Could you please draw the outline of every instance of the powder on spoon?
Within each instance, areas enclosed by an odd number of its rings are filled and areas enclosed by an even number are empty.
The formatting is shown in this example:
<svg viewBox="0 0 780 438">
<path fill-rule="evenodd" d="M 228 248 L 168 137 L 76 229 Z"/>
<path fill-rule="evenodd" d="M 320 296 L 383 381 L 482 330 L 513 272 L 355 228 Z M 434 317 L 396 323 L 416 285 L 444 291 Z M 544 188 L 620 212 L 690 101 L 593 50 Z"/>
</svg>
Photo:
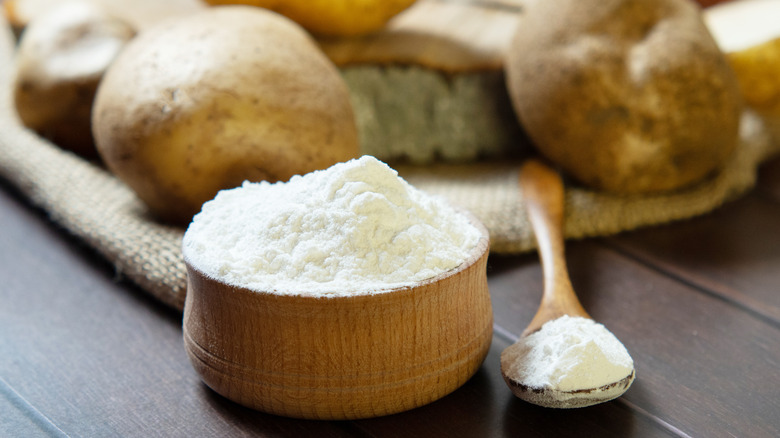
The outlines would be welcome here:
<svg viewBox="0 0 780 438">
<path fill-rule="evenodd" d="M 633 360 L 622 343 L 602 325 L 588 318 L 564 316 L 544 324 L 540 330 L 521 339 L 502 354 L 501 363 L 504 374 L 513 376 L 514 380 L 529 388 L 567 392 L 569 394 L 561 394 L 562 399 L 576 396 L 573 391 L 598 388 L 602 391 L 614 391 L 616 397 L 625 391 L 626 387 L 606 388 L 601 387 L 620 381 L 631 375 L 634 369 Z M 609 400 L 608 394 L 602 394 L 603 400 Z"/>
<path fill-rule="evenodd" d="M 250 289 L 285 294 L 337 295 L 373 292 L 409 286 L 455 268 L 467 260 L 481 237 L 480 231 L 467 218 L 442 199 L 420 191 L 398 176 L 396 171 L 374 157 L 364 156 L 326 169 L 291 178 L 287 183 L 246 182 L 240 187 L 222 191 L 212 200 L 204 204 L 200 213 L 195 216 L 184 236 L 183 249 L 187 260 L 205 274 L 225 283 Z"/>
</svg>

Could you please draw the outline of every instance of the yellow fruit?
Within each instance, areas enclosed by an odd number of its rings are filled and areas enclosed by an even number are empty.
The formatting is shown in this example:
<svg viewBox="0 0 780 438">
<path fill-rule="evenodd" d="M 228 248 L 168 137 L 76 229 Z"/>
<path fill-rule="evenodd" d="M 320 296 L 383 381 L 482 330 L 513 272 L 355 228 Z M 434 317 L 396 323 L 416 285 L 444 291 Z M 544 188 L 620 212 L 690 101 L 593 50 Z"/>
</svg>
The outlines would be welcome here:
<svg viewBox="0 0 780 438">
<path fill-rule="evenodd" d="M 416 0 L 205 0 L 211 5 L 228 4 L 245 4 L 270 9 L 288 17 L 298 23 L 312 33 L 324 36 L 356 36 L 371 33 L 380 29 L 393 17 L 413 4 Z"/>
<path fill-rule="evenodd" d="M 756 112 L 773 135 L 780 139 L 780 19 L 780 0 L 742 0 L 723 3 L 705 10 L 704 17 L 711 32 L 736 74 L 743 100 L 747 107 Z"/>
<path fill-rule="evenodd" d="M 742 93 L 746 103 L 759 110 L 780 114 L 780 37 L 747 49 L 728 54 L 728 58 L 739 80 Z"/>
</svg>

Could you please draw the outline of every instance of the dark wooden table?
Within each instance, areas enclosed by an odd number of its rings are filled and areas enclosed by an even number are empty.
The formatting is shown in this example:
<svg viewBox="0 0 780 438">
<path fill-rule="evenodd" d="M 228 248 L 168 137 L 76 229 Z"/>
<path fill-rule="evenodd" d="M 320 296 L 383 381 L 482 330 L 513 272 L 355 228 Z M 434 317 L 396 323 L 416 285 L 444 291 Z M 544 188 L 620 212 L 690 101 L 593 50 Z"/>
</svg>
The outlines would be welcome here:
<svg viewBox="0 0 780 438">
<path fill-rule="evenodd" d="M 635 358 L 638 377 L 631 389 L 618 400 L 593 407 L 569 411 L 538 408 L 515 399 L 505 385 L 499 372 L 499 356 L 533 316 L 542 288 L 540 267 L 535 254 L 511 257 L 491 256 L 488 270 L 495 317 L 493 346 L 481 370 L 463 387 L 435 403 L 404 413 L 375 419 L 340 422 L 299 421 L 248 410 L 217 395 L 202 384 L 188 362 L 181 340 L 181 316 L 150 298 L 90 250 L 48 220 L 7 185 L 0 186 L 0 437 L 91 436 L 373 436 L 406 437 L 571 436 L 624 437 L 635 436 L 780 437 L 780 159 L 763 166 L 758 189 L 704 217 L 607 238 L 570 242 L 567 247 L 572 279 L 586 309 L 620 338 Z"/>
</svg>

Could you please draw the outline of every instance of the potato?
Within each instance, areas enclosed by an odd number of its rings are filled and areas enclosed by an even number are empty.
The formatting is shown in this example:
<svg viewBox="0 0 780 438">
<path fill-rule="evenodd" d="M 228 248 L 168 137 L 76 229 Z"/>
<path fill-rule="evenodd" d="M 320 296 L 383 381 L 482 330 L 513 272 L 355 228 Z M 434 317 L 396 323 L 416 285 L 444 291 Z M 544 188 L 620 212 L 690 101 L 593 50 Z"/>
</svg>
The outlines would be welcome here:
<svg viewBox="0 0 780 438">
<path fill-rule="evenodd" d="M 14 99 L 17 111 L 24 124 L 60 146 L 86 157 L 94 158 L 96 154 L 90 126 L 90 114 L 97 86 L 107 68 L 122 48 L 136 34 L 131 26 L 120 20 L 111 16 L 94 4 L 78 2 L 65 2 L 33 20 L 22 35 L 15 64 Z"/>
<path fill-rule="evenodd" d="M 736 146 L 741 108 L 741 99 L 735 75 L 702 21 L 699 6 L 685 0 L 550 0 L 531 3 L 518 25 L 507 59 L 507 83 L 517 115 L 539 151 L 580 182 L 593 188 L 618 193 L 647 193 L 674 190 L 697 182 L 722 166 Z"/>
<path fill-rule="evenodd" d="M 184 224 L 221 189 L 234 187 L 244 181 L 280 181 L 356 157 L 359 151 L 356 127 L 347 89 L 337 70 L 300 26 L 278 14 L 255 7 L 227 6 L 208 8 L 202 12 L 172 19 L 139 33 L 110 67 L 99 87 L 93 113 L 93 129 L 100 155 L 111 171 L 131 187 L 160 220 Z"/>
</svg>

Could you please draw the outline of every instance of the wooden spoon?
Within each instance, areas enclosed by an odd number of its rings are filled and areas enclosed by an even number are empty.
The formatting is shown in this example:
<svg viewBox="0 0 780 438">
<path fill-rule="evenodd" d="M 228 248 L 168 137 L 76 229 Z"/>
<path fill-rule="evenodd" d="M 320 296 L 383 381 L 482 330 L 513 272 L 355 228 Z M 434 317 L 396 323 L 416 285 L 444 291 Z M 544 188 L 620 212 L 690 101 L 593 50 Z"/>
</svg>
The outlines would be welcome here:
<svg viewBox="0 0 780 438">
<path fill-rule="evenodd" d="M 530 160 L 521 167 L 519 179 L 520 186 L 526 202 L 529 216 L 536 238 L 544 275 L 544 289 L 541 303 L 536 314 L 515 345 L 519 344 L 524 338 L 540 330 L 544 324 L 564 316 L 579 317 L 591 319 L 580 303 L 571 284 L 565 261 L 563 229 L 564 195 L 563 181 L 558 173 L 539 161 Z M 612 383 L 594 388 L 585 388 L 564 391 L 554 388 L 540 388 L 531 386 L 523 381 L 523 377 L 513 374 L 507 360 L 520 360 L 512 355 L 502 354 L 502 373 L 506 382 L 516 396 L 529 402 L 543 406 L 568 408 L 588 406 L 610 400 L 624 393 L 633 381 L 635 373 L 632 366 L 630 374 Z M 513 348 L 509 346 L 504 353 Z"/>
<path fill-rule="evenodd" d="M 591 318 L 580 303 L 571 284 L 565 260 L 563 229 L 564 205 L 564 192 L 563 183 L 558 173 L 539 161 L 530 160 L 522 166 L 519 177 L 521 190 L 526 200 L 529 217 L 535 234 L 544 274 L 544 290 L 541 303 L 536 314 L 521 336 L 526 336 L 540 329 L 545 322 L 554 320 L 564 315 Z"/>
</svg>

